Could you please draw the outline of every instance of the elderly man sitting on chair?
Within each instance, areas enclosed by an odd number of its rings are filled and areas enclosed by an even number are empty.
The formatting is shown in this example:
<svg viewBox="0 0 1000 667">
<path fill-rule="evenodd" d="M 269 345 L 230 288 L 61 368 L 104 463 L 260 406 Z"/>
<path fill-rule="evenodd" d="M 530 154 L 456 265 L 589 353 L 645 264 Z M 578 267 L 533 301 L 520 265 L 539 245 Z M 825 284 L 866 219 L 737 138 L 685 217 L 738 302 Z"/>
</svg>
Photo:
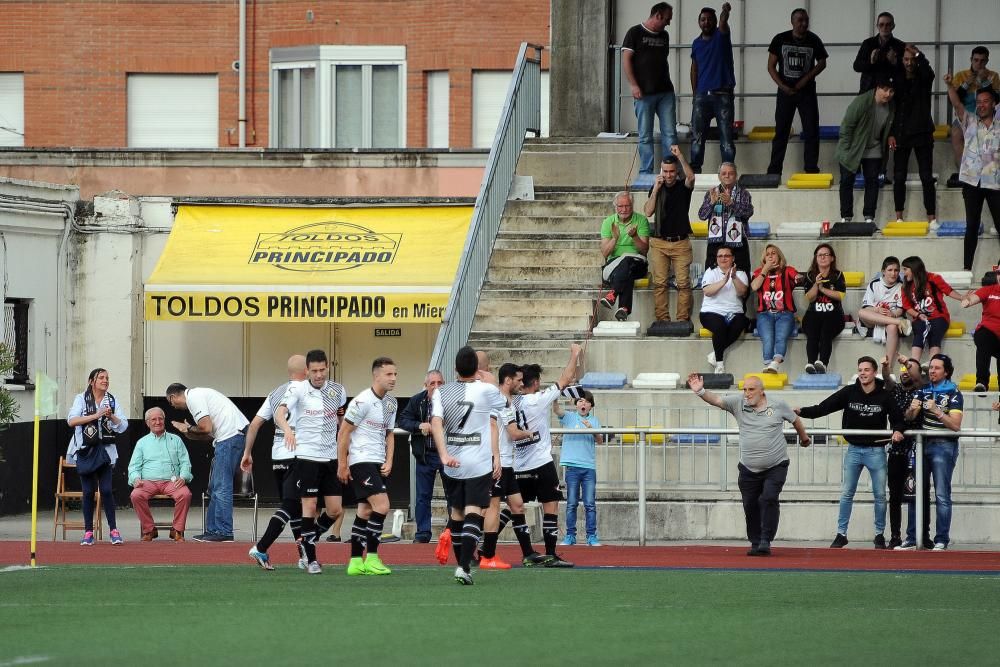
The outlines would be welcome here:
<svg viewBox="0 0 1000 667">
<path fill-rule="evenodd" d="M 128 468 L 128 482 L 133 488 L 131 500 L 139 519 L 142 533 L 142 541 L 152 541 L 158 534 L 149 506 L 149 499 L 157 495 L 169 495 L 175 503 L 172 525 L 169 536 L 174 541 L 183 542 L 187 515 L 193 495 L 187 485 L 192 479 L 191 464 L 185 445 L 177 435 L 165 432 L 165 413 L 159 408 L 151 408 L 145 412 L 145 420 L 150 432 L 139 440 L 133 452 Z"/>
</svg>

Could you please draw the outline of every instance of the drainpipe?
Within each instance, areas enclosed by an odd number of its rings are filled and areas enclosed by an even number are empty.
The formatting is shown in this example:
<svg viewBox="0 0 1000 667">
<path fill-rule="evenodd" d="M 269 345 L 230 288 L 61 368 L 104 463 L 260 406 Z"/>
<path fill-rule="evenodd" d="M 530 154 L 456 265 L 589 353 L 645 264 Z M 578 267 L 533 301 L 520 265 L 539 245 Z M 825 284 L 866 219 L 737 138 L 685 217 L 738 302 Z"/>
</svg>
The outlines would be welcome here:
<svg viewBox="0 0 1000 667">
<path fill-rule="evenodd" d="M 239 85 L 238 134 L 238 144 L 241 149 L 246 147 L 246 32 L 246 0 L 239 0 L 239 67 L 238 71 Z"/>
</svg>

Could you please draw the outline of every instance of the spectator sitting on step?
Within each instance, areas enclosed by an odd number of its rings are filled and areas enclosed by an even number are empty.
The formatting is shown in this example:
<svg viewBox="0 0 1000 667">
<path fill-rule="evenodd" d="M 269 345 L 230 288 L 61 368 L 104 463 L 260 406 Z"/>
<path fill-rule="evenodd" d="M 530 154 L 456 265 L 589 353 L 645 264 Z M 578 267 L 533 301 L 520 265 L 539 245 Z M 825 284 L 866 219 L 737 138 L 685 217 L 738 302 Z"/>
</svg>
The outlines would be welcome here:
<svg viewBox="0 0 1000 667">
<path fill-rule="evenodd" d="M 895 256 L 888 256 L 883 260 L 881 274 L 870 281 L 863 298 L 861 308 L 858 314 L 858 330 L 863 335 L 867 335 L 869 326 L 871 327 L 873 342 L 886 344 L 887 359 L 895 359 L 898 353 L 900 337 L 910 335 L 911 323 L 905 316 L 902 300 L 902 290 L 903 284 L 900 278 L 900 262 Z"/>
<path fill-rule="evenodd" d="M 737 167 L 731 162 L 724 162 L 719 169 L 720 184 L 706 192 L 698 214 L 700 219 L 708 222 L 708 240 L 705 267 L 710 268 L 716 266 L 716 254 L 719 247 L 728 247 L 733 250 L 736 268 L 750 274 L 749 235 L 748 221 L 755 214 L 750 192 L 737 184 Z"/>
<path fill-rule="evenodd" d="M 950 323 L 950 315 L 943 297 L 947 296 L 961 302 L 962 296 L 955 290 L 938 274 L 927 272 L 924 264 L 920 257 L 912 256 L 902 260 L 902 275 L 904 283 L 902 294 L 903 305 L 912 322 L 913 339 L 911 356 L 919 361 L 925 348 L 932 358 L 940 352 L 943 339 Z"/>
<path fill-rule="evenodd" d="M 748 278 L 746 273 L 735 268 L 733 250 L 725 246 L 720 246 L 716 253 L 717 266 L 706 270 L 702 278 L 703 301 L 699 316 L 701 325 L 712 332 L 713 351 L 708 355 L 708 363 L 713 366 L 715 373 L 725 373 L 724 351 L 739 339 L 746 328 L 748 323 L 744 313 L 744 298 L 748 291 Z"/>
<path fill-rule="evenodd" d="M 998 372 L 1000 372 L 1000 284 L 992 284 L 970 292 L 960 301 L 964 309 L 977 304 L 982 304 L 982 319 L 976 326 L 973 336 L 976 352 L 976 384 L 974 388 L 975 393 L 985 393 L 990 383 L 990 365 L 993 358 L 998 360 Z"/>
<path fill-rule="evenodd" d="M 169 536 L 174 541 L 183 542 L 187 516 L 191 502 L 192 494 L 188 486 L 193 478 L 189 454 L 181 438 L 165 431 L 165 415 L 162 409 L 155 407 L 145 411 L 145 421 L 150 431 L 137 442 L 128 466 L 128 481 L 133 490 L 130 497 L 140 523 L 142 541 L 153 541 L 158 535 L 149 506 L 149 499 L 157 495 L 169 495 L 175 503 L 172 524 Z"/>
<path fill-rule="evenodd" d="M 776 245 L 768 244 L 762 253 L 761 264 L 754 272 L 750 287 L 756 292 L 758 305 L 757 320 L 757 330 L 761 339 L 765 372 L 777 374 L 786 354 L 788 340 L 795 325 L 795 305 L 793 297 L 793 290 L 804 278 L 793 267 L 789 266 L 782 252 Z"/>
<path fill-rule="evenodd" d="M 806 336 L 807 362 L 805 369 L 807 373 L 825 373 L 830 363 L 833 341 L 844 329 L 844 314 L 842 304 L 846 291 L 846 282 L 843 274 L 837 267 L 835 250 L 829 243 L 821 243 L 815 248 L 812 262 L 804 277 L 803 288 L 809 303 L 801 325 Z"/>
<path fill-rule="evenodd" d="M 864 177 L 864 196 L 863 213 L 866 223 L 874 223 L 877 210 L 880 185 L 879 176 L 886 158 L 889 138 L 892 129 L 895 107 L 892 101 L 895 91 L 895 81 L 883 78 L 878 80 L 875 89 L 860 93 L 849 105 L 841 122 L 840 131 L 836 155 L 840 171 L 840 210 L 841 222 L 849 222 L 853 220 L 855 174 L 861 169 Z"/>
<path fill-rule="evenodd" d="M 614 315 L 619 322 L 627 320 L 633 309 L 633 295 L 634 281 L 645 277 L 649 271 L 646 256 L 649 245 L 649 223 L 646 217 L 633 211 L 633 200 L 630 193 L 623 191 L 615 195 L 613 201 L 616 212 L 603 220 L 601 230 L 601 252 L 605 260 L 602 272 L 603 281 L 610 289 L 601 299 L 601 305 L 611 309 L 618 305 Z"/>
<path fill-rule="evenodd" d="M 952 84 L 967 113 L 974 114 L 976 110 L 977 100 L 977 92 L 983 88 L 991 88 L 995 90 L 1000 90 L 1000 74 L 985 67 L 989 61 L 989 49 L 981 45 L 972 49 L 970 61 L 970 68 L 955 73 L 952 79 Z M 956 116 L 952 122 L 950 134 L 956 168 L 961 166 L 965 142 L 964 133 L 961 120 Z M 958 172 L 952 174 L 947 183 L 948 187 L 961 187 Z"/>
<path fill-rule="evenodd" d="M 922 191 L 924 208 L 932 231 L 937 230 L 936 213 L 936 193 L 932 170 L 935 125 L 931 115 L 934 74 L 925 55 L 913 44 L 908 44 L 904 53 L 903 60 L 905 76 L 900 78 L 896 85 L 895 105 L 896 109 L 891 135 L 888 141 L 888 149 L 894 152 L 893 192 L 897 221 L 902 221 L 906 196 L 907 169 L 911 152 L 915 154 Z"/>
</svg>

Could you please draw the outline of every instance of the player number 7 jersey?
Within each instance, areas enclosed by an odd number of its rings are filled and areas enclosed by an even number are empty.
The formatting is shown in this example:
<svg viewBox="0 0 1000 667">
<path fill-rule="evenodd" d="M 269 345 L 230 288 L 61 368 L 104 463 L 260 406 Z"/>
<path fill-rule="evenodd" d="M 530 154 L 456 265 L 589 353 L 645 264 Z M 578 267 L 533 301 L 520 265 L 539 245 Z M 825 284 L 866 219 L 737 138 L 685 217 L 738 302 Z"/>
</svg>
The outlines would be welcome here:
<svg viewBox="0 0 1000 667">
<path fill-rule="evenodd" d="M 442 419 L 447 453 L 458 460 L 461 465 L 457 468 L 445 467 L 445 473 L 454 479 L 469 479 L 487 474 L 492 471 L 492 434 L 491 425 L 495 419 L 495 415 L 506 406 L 506 401 L 495 386 L 480 381 L 470 382 L 450 382 L 438 388 L 432 398 L 432 416 Z"/>
</svg>

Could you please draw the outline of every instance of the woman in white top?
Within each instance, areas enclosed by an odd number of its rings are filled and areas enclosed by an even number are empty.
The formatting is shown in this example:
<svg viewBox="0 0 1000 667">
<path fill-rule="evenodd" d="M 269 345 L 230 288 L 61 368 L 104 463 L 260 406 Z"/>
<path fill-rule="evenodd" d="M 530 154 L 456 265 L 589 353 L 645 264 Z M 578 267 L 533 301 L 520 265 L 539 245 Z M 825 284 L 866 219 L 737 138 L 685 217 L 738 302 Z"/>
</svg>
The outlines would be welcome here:
<svg viewBox="0 0 1000 667">
<path fill-rule="evenodd" d="M 900 262 L 895 256 L 889 256 L 884 259 L 881 274 L 869 283 L 862 302 L 862 307 L 858 314 L 859 323 L 858 328 L 860 333 L 867 335 L 867 327 L 873 327 L 872 337 L 875 342 L 886 344 L 888 359 L 896 359 L 900 337 L 910 335 L 911 323 L 905 316 L 902 300 L 902 282 L 900 278 Z"/>
<path fill-rule="evenodd" d="M 733 250 L 726 246 L 720 246 L 716 253 L 717 266 L 706 270 L 702 278 L 703 300 L 699 318 L 702 326 L 712 332 L 713 351 L 707 357 L 709 364 L 713 366 L 715 373 L 725 373 L 723 358 L 724 351 L 739 339 L 746 329 L 748 321 L 744 314 L 743 297 L 747 294 L 749 280 L 745 272 L 736 269 Z"/>
</svg>

